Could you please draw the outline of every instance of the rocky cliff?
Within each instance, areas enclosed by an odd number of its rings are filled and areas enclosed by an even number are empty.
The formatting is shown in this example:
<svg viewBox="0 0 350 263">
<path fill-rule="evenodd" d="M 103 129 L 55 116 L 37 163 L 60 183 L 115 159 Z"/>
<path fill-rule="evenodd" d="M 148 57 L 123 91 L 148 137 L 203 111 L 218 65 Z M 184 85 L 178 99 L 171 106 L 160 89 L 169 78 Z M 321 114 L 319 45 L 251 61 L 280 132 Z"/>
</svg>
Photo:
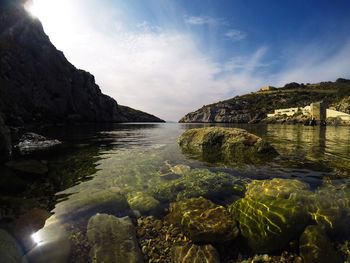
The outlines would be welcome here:
<svg viewBox="0 0 350 263">
<path fill-rule="evenodd" d="M 121 106 L 112 98 L 102 93 L 99 87 L 95 82 L 94 76 L 87 72 L 77 69 L 67 60 L 62 52 L 56 49 L 44 32 L 42 25 L 39 20 L 29 15 L 23 7 L 24 0 L 0 0 L 0 114 L 3 120 L 0 124 L 2 133 L 7 129 L 5 125 L 15 127 L 29 125 L 74 122 L 130 122 L 135 121 L 162 122 L 162 120 L 152 115 Z M 8 138 L 2 140 L 8 142 Z"/>
<path fill-rule="evenodd" d="M 199 122 L 238 123 L 256 123 L 266 118 L 268 113 L 272 113 L 276 109 L 294 107 L 303 107 L 317 101 L 324 100 L 328 102 L 334 109 L 348 113 L 350 112 L 349 100 L 350 96 L 350 81 L 345 79 L 339 79 L 335 82 L 323 82 L 315 84 L 300 84 L 293 82 L 277 89 L 266 91 L 261 91 L 240 96 L 220 102 L 204 106 L 196 111 L 189 113 L 182 118 L 179 122 Z"/>
</svg>

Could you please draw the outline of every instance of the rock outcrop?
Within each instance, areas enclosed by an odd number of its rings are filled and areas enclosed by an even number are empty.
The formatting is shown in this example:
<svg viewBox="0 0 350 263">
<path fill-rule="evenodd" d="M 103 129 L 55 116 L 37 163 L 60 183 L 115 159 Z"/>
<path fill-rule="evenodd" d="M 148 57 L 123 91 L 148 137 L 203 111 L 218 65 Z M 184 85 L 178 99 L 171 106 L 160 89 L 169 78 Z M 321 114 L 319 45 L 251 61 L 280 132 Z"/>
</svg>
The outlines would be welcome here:
<svg viewBox="0 0 350 263">
<path fill-rule="evenodd" d="M 260 92 L 253 92 L 249 94 L 239 96 L 223 101 L 204 106 L 197 110 L 187 114 L 178 122 L 191 123 L 257 123 L 266 118 L 268 113 L 272 113 L 276 109 L 280 109 L 294 107 L 303 107 L 317 101 L 325 100 L 336 109 L 345 112 L 349 113 L 350 82 L 348 80 L 341 82 L 323 82 L 315 84 L 306 84 L 290 83 L 281 88 Z M 288 123 L 297 123 L 299 118 L 294 118 Z"/>
<path fill-rule="evenodd" d="M 190 129 L 186 131 L 179 137 L 178 142 L 183 151 L 186 152 L 198 154 L 207 161 L 224 161 L 228 162 L 235 161 L 251 162 L 255 160 L 264 159 L 270 159 L 278 154 L 276 150 L 267 142 L 261 138 L 242 129 L 232 128 L 209 127 L 203 128 Z"/>
<path fill-rule="evenodd" d="M 90 122 L 112 122 L 145 121 L 159 122 L 163 121 L 154 116 L 119 105 L 114 99 L 102 93 L 99 87 L 95 82 L 94 76 L 87 72 L 78 69 L 68 62 L 63 53 L 55 48 L 45 33 L 39 20 L 29 15 L 23 7 L 23 1 L 18 0 L 10 1 L 0 1 L 0 106 L 0 110 L 3 114 L 6 124 L 12 126 L 19 126 L 27 124 L 43 123 Z"/>
<path fill-rule="evenodd" d="M 89 220 L 87 228 L 87 236 L 92 248 L 90 252 L 91 261 L 94 263 L 115 262 L 143 263 L 143 260 L 141 252 L 137 242 L 135 229 L 129 217 L 122 218 L 118 218 L 114 216 L 105 214 L 97 214 Z"/>
</svg>

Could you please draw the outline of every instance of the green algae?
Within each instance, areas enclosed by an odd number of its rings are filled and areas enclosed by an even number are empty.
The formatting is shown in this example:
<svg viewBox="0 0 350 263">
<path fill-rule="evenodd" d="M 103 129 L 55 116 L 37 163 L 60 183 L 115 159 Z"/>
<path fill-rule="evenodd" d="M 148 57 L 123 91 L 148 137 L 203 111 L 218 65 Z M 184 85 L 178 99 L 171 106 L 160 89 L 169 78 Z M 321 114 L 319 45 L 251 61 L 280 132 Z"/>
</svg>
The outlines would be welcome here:
<svg viewBox="0 0 350 263">
<path fill-rule="evenodd" d="M 168 201 L 181 200 L 189 198 L 202 196 L 208 198 L 217 198 L 219 197 L 224 198 L 233 195 L 237 195 L 242 196 L 244 193 L 244 182 L 240 179 L 234 177 L 226 173 L 219 172 L 217 173 L 211 172 L 207 169 L 192 169 L 187 172 L 181 177 L 174 180 L 162 182 L 151 180 L 150 185 L 150 192 L 157 200 Z"/>
<path fill-rule="evenodd" d="M 277 155 L 276 150 L 268 143 L 259 137 L 242 129 L 234 128 L 206 127 L 208 128 L 202 128 L 190 129 L 186 131 L 178 138 L 178 142 L 184 153 L 193 153 L 207 161 L 217 162 L 221 160 L 221 161 L 229 163 L 236 162 L 253 163 L 271 159 Z"/>
<path fill-rule="evenodd" d="M 202 197 L 185 200 L 179 202 L 171 203 L 170 208 L 170 212 L 166 218 L 172 223 L 180 225 L 183 231 L 192 241 L 209 243 L 216 242 L 223 242 L 231 240 L 238 236 L 239 231 L 234 220 L 223 206 L 219 206 L 208 200 Z"/>
<path fill-rule="evenodd" d="M 302 206 L 288 200 L 266 196 L 262 196 L 257 198 L 246 197 L 237 201 L 228 208 L 232 215 L 239 223 L 241 234 L 251 249 L 257 253 L 266 253 L 284 248 L 288 243 L 291 240 L 298 237 L 308 222 L 308 215 L 306 209 Z"/>
</svg>

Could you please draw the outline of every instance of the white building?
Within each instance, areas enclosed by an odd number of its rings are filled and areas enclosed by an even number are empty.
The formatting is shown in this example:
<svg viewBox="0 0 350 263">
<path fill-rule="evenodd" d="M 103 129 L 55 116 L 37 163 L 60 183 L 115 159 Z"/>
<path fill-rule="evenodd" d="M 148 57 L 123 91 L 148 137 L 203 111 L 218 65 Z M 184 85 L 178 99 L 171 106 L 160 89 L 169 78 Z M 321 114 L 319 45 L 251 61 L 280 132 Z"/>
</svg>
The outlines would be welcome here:
<svg viewBox="0 0 350 263">
<path fill-rule="evenodd" d="M 302 107 L 291 108 L 279 109 L 274 110 L 274 113 L 268 114 L 267 113 L 267 117 L 272 117 L 284 115 L 288 116 L 292 116 L 296 113 L 298 112 L 302 112 L 303 115 L 310 115 L 311 113 L 311 107 L 309 104 L 308 106 Z M 350 121 L 350 114 L 349 114 L 331 109 L 326 109 L 326 118 L 339 118 L 343 120 L 344 121 Z"/>
</svg>

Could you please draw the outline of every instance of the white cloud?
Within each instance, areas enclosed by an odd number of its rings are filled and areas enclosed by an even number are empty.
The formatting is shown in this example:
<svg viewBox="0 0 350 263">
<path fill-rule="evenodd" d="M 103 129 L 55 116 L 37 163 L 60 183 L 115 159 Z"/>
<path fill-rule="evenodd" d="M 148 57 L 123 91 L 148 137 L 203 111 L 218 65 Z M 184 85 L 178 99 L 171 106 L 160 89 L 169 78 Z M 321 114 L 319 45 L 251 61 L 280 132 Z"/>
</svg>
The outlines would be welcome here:
<svg viewBox="0 0 350 263">
<path fill-rule="evenodd" d="M 64 19 L 55 20 L 49 12 L 45 12 L 46 16 L 42 17 L 45 29 L 55 45 L 64 52 L 68 59 L 77 67 L 90 71 L 95 77 L 103 92 L 113 97 L 121 104 L 130 106 L 156 115 L 167 120 L 177 120 L 187 113 L 207 104 L 256 90 L 261 86 L 270 84 L 275 85 L 293 81 L 299 81 L 308 82 L 322 80 L 332 80 L 339 76 L 349 77 L 350 59 L 350 41 L 332 55 L 325 58 L 323 49 L 316 45 L 312 46 L 304 52 L 300 48 L 295 50 L 282 60 L 290 61 L 284 68 L 279 70 L 273 75 L 268 72 L 269 64 L 264 61 L 270 50 L 264 46 L 259 47 L 255 51 L 248 55 L 229 57 L 226 62 L 220 63 L 203 51 L 198 48 L 196 40 L 191 34 L 176 30 L 169 30 L 162 28 L 156 28 L 148 22 L 139 23 L 136 31 L 129 28 L 131 23 L 129 19 L 124 17 L 124 13 L 105 6 L 102 10 L 93 13 L 94 20 L 86 10 L 96 10 L 90 4 L 84 9 L 80 8 L 95 1 L 76 0 L 74 6 L 65 13 Z M 68 6 L 69 0 L 60 0 L 60 4 Z M 191 19 L 192 23 L 205 23 L 199 19 Z"/>
<path fill-rule="evenodd" d="M 230 39 L 235 41 L 242 40 L 246 38 L 246 33 L 243 32 L 239 30 L 233 29 L 230 30 L 225 33 L 225 36 Z"/>
<path fill-rule="evenodd" d="M 210 17 L 206 16 L 185 16 L 184 19 L 185 23 L 187 24 L 196 26 L 201 25 L 228 25 L 228 22 L 223 19 Z"/>
</svg>

